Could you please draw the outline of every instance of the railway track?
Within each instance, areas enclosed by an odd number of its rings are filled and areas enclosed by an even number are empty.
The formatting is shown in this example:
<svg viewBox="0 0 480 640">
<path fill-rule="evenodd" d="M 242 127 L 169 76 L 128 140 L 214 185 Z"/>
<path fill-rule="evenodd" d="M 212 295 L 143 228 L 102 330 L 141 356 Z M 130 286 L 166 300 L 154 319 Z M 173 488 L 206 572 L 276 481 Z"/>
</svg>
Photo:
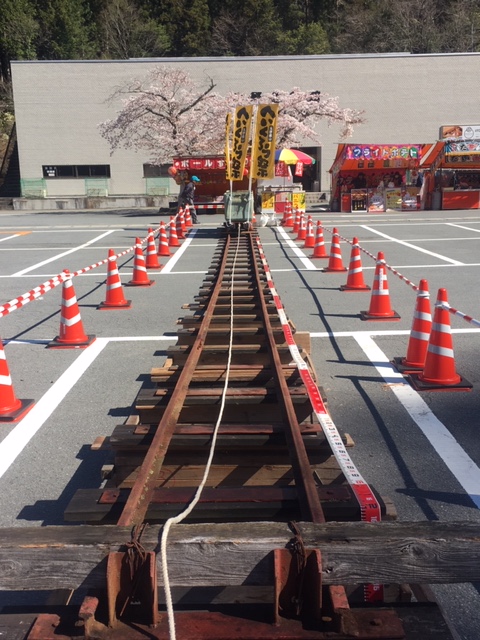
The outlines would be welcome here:
<svg viewBox="0 0 480 640">
<path fill-rule="evenodd" d="M 390 500 L 365 483 L 346 452 L 355 443 L 337 431 L 326 410 L 326 400 L 310 361 L 309 335 L 298 332 L 281 307 L 256 231 L 222 232 L 201 289 L 180 320 L 176 345 L 169 348 L 164 365 L 154 369 L 135 400 L 135 411 L 106 438 L 100 436 L 92 448 L 108 449 L 113 459 L 104 467 L 102 487 L 78 490 L 65 511 L 65 521 L 76 526 L 13 530 L 14 541 L 0 530 L 0 566 L 7 570 L 1 588 L 53 589 L 50 609 L 42 613 L 25 611 L 14 616 L 0 616 L 0 629 L 10 629 L 6 638 L 37 640 L 73 638 L 214 640 L 391 639 L 399 638 L 451 639 L 447 625 L 428 590 L 418 583 L 444 579 L 427 553 L 418 553 L 426 534 L 421 525 L 401 528 Z M 403 562 L 406 556 L 420 560 L 412 582 L 412 564 Z M 443 540 L 454 535 L 445 528 Z M 410 557 L 404 539 L 413 550 Z"/>
</svg>

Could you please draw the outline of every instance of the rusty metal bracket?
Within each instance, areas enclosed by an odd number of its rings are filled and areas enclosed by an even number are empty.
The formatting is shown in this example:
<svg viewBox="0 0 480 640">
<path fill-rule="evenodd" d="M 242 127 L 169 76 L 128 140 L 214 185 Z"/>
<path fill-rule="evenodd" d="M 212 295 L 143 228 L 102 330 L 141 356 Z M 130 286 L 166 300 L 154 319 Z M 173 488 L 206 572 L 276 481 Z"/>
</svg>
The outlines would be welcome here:
<svg viewBox="0 0 480 640">
<path fill-rule="evenodd" d="M 98 640 L 108 635 L 108 628 L 103 624 L 97 621 L 95 617 L 96 612 L 99 602 L 98 598 L 91 596 L 86 596 L 83 601 L 79 611 L 79 619 L 75 625 L 78 629 L 83 627 L 85 640 Z"/>
<path fill-rule="evenodd" d="M 126 546 L 127 552 L 111 552 L 107 559 L 107 590 L 109 626 L 114 627 L 117 621 L 121 618 L 129 606 L 129 620 L 138 616 L 138 621 L 155 627 L 158 622 L 158 604 L 156 554 L 152 551 L 146 552 L 140 542 L 141 536 L 146 525 L 142 524 L 132 529 L 132 539 Z M 133 602 L 137 603 L 141 606 L 133 606 Z"/>
<path fill-rule="evenodd" d="M 318 549 L 305 549 L 302 544 L 301 552 L 288 549 L 274 549 L 274 623 L 279 626 L 282 618 L 296 618 L 307 615 L 311 619 L 320 621 L 322 608 L 322 571 L 321 554 Z"/>
</svg>

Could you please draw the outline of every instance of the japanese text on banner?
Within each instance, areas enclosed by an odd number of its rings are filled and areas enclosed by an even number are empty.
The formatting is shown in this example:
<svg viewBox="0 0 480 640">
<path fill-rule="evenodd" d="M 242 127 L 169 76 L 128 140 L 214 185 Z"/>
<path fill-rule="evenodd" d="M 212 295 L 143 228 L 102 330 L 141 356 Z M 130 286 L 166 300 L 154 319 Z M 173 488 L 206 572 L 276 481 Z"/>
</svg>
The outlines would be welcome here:
<svg viewBox="0 0 480 640">
<path fill-rule="evenodd" d="M 254 146 L 254 161 L 252 169 L 252 177 L 258 179 L 273 178 L 275 174 L 275 159 L 276 131 L 278 116 L 278 104 L 260 104 L 257 109 L 256 132 Z"/>
<path fill-rule="evenodd" d="M 253 105 L 247 106 L 240 106 L 236 108 L 235 114 L 233 136 L 233 146 L 231 160 L 231 179 L 235 181 L 242 180 L 247 156 L 247 152 L 250 140 L 251 120 L 252 122 Z"/>
</svg>

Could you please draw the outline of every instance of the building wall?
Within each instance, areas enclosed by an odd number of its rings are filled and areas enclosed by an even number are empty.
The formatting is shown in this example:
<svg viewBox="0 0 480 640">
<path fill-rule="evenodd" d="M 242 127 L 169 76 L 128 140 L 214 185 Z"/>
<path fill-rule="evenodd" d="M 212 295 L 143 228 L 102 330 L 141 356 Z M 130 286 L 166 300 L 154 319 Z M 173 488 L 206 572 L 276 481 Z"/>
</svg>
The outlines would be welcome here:
<svg viewBox="0 0 480 640">
<path fill-rule="evenodd" d="M 131 150 L 118 150 L 111 156 L 107 142 L 99 135 L 98 124 L 115 115 L 121 105 L 106 102 L 114 88 L 133 78 L 143 77 L 155 65 L 183 68 L 204 87 L 207 77 L 213 78 L 218 93 L 287 90 L 297 87 L 307 90 L 319 90 L 338 97 L 340 106 L 365 111 L 366 122 L 358 126 L 349 142 L 380 144 L 435 142 L 441 124 L 478 123 L 478 78 L 480 74 L 480 53 L 415 55 L 401 53 L 377 55 L 254 57 L 248 58 L 216 58 L 146 59 L 119 61 L 24 61 L 11 63 L 21 174 L 23 179 L 42 178 L 42 165 L 81 164 L 110 164 L 109 194 L 145 194 L 143 166 L 151 158 Z M 330 189 L 329 168 L 334 160 L 340 127 L 322 120 L 317 127 L 322 143 L 321 190 Z M 47 193 L 51 195 L 84 194 L 84 180 L 47 180 Z"/>
</svg>

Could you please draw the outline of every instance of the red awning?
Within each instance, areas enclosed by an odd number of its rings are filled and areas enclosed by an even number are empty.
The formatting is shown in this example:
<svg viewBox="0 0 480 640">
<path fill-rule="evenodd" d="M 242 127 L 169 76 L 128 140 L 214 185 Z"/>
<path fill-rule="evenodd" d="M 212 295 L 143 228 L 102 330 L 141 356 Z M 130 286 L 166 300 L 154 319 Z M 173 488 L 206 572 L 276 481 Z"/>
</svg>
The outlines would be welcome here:
<svg viewBox="0 0 480 640">
<path fill-rule="evenodd" d="M 433 170 L 433 171 L 439 167 L 444 157 L 444 150 L 445 146 L 444 141 L 439 141 L 434 144 L 427 146 L 431 147 L 422 155 L 420 162 L 419 169 L 426 170 Z"/>
</svg>

